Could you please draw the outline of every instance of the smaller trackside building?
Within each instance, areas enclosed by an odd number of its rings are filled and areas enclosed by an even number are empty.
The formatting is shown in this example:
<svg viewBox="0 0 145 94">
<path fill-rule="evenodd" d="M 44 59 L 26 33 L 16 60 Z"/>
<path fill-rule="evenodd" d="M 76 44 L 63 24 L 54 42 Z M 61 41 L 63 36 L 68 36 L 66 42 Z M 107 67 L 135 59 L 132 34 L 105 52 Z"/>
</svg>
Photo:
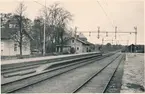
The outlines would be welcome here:
<svg viewBox="0 0 145 94">
<path fill-rule="evenodd" d="M 74 39 L 76 38 L 73 37 L 71 38 L 67 41 L 67 45 L 69 45 L 74 48 L 76 48 L 76 53 L 81 53 L 90 52 L 91 50 L 90 46 L 92 45 L 92 44 L 86 41 L 84 41 L 78 38 Z"/>
<path fill-rule="evenodd" d="M 74 48 L 75 49 L 75 53 L 83 53 L 95 51 L 94 50 L 93 47 L 94 49 L 94 44 L 91 43 L 87 41 L 85 41 L 77 37 L 77 38 L 72 37 L 68 39 L 67 38 L 65 45 L 63 47 L 63 51 L 69 52 L 71 48 Z M 58 45 L 57 48 L 58 49 L 57 52 L 60 52 L 60 45 Z"/>
</svg>

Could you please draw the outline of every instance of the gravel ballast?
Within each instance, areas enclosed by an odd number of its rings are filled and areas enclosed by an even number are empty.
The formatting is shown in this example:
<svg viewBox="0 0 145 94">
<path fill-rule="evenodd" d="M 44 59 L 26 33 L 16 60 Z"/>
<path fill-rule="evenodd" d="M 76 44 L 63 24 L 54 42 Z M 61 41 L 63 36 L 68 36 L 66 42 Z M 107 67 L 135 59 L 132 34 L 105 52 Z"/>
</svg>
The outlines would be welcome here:
<svg viewBox="0 0 145 94">
<path fill-rule="evenodd" d="M 95 62 L 86 66 L 82 67 L 79 68 L 69 72 L 61 75 L 59 76 L 54 77 L 53 79 L 49 79 L 42 82 L 28 87 L 22 90 L 17 91 L 16 93 L 39 93 L 37 92 L 42 93 L 69 93 L 73 91 L 74 89 L 75 88 L 86 79 L 90 77 L 90 75 L 93 75 L 91 74 L 97 71 L 95 70 L 99 70 L 106 64 L 110 62 L 108 61 L 111 61 L 114 56 L 110 56 L 112 57 L 109 57 L 105 59 L 98 61 Z"/>
<path fill-rule="evenodd" d="M 121 62 L 114 75 L 113 78 L 112 78 L 110 83 L 109 83 L 108 87 L 105 92 L 106 93 L 120 93 L 120 91 L 122 84 L 122 79 L 124 67 L 124 59 L 126 58 L 123 58 Z"/>
</svg>

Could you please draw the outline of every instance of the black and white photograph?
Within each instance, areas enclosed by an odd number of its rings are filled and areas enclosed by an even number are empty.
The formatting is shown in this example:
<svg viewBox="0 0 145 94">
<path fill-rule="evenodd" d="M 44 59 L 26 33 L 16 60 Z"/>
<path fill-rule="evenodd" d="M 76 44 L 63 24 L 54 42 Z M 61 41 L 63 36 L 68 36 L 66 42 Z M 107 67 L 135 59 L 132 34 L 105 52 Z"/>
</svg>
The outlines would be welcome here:
<svg viewBox="0 0 145 94">
<path fill-rule="evenodd" d="M 0 13 L 1 53 L 1 93 L 40 93 L 145 93 L 145 81 L 144 74 L 145 76 L 144 48 L 145 44 L 144 33 L 144 0 L 0 0 Z"/>
</svg>

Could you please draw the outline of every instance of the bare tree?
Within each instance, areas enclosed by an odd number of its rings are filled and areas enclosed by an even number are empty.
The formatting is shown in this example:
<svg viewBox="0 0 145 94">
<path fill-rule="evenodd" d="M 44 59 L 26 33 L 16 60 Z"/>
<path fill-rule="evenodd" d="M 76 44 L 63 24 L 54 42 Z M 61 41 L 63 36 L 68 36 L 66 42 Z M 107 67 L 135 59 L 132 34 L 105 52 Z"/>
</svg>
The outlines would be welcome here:
<svg viewBox="0 0 145 94">
<path fill-rule="evenodd" d="M 43 32 L 42 32 L 44 27 L 43 24 L 44 26 L 43 19 L 44 18 L 37 17 L 39 18 L 35 18 L 33 23 L 32 30 L 32 36 L 34 39 L 34 41 L 30 44 L 32 44 L 32 48 L 35 49 L 39 49 L 37 50 L 41 51 L 42 55 L 43 54 L 42 50 L 43 46 L 42 47 L 43 43 L 42 45 L 43 37 Z"/>
<path fill-rule="evenodd" d="M 63 36 L 65 31 L 66 33 L 69 22 L 72 20 L 72 14 L 68 11 L 66 10 L 62 7 L 61 7 L 59 3 L 54 3 L 54 4 L 49 6 L 48 10 L 49 12 L 47 13 L 49 13 L 46 18 L 47 18 L 46 21 L 47 19 L 47 24 L 53 28 L 51 30 L 53 31 L 49 34 L 53 36 L 51 36 L 52 44 L 54 41 L 55 46 L 59 44 L 61 45 L 61 53 L 63 50 L 63 43 L 64 45 L 63 40 Z"/>
<path fill-rule="evenodd" d="M 42 21 L 46 20 L 45 21 L 45 26 L 46 30 L 45 31 L 46 31 L 45 35 L 46 33 L 46 48 L 47 50 L 45 51 L 49 52 L 53 52 L 56 51 L 56 45 L 61 45 L 61 53 L 63 50 L 63 46 L 64 42 L 63 39 L 64 41 L 63 36 L 65 31 L 66 33 L 68 30 L 69 25 L 68 25 L 69 23 L 72 19 L 72 14 L 68 11 L 62 7 L 61 6 L 59 3 L 55 3 L 53 4 L 48 7 L 46 6 L 47 7 L 43 7 L 43 9 L 41 11 L 41 16 L 38 18 L 41 18 Z M 44 22 L 41 26 L 37 26 L 37 27 L 45 29 L 44 28 L 43 26 L 44 25 L 44 24 Z M 39 31 L 42 33 L 43 31 L 42 29 L 38 29 L 42 31 Z M 40 35 L 42 36 L 42 34 Z"/>
<path fill-rule="evenodd" d="M 18 44 L 19 42 L 20 52 L 20 57 L 22 57 L 22 48 L 23 40 L 23 36 L 24 32 L 23 34 L 24 30 L 23 32 L 24 28 L 23 30 L 24 26 L 24 23 L 23 25 L 24 18 L 23 20 L 24 16 L 24 13 L 26 9 L 26 5 L 25 7 L 24 2 L 20 2 L 18 8 L 16 9 L 16 13 L 14 17 L 15 17 L 18 23 L 19 29 L 19 33 L 17 37 L 16 37 Z"/>
</svg>

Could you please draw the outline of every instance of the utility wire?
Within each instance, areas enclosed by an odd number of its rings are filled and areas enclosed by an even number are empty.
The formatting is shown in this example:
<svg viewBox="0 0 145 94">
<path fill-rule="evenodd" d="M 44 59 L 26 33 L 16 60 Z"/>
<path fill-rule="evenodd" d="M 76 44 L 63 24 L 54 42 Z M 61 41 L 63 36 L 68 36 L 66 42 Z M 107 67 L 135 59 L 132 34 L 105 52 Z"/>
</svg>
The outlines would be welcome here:
<svg viewBox="0 0 145 94">
<path fill-rule="evenodd" d="M 108 7 L 108 4 L 106 0 L 104 0 L 104 2 Z"/>
<path fill-rule="evenodd" d="M 107 1 L 105 0 L 103 0 L 108 9 L 107 12 L 110 14 L 111 14 L 110 10 L 109 10 Z M 116 26 L 114 24 L 114 20 L 110 18 L 110 19 L 112 22 L 113 26 Z M 117 33 L 116 36 L 117 38 Z M 118 28 L 117 27 L 117 29 L 118 29 Z M 117 41 L 117 40 L 116 39 L 116 41 Z M 109 16 L 110 16 L 110 15 L 109 15 Z"/>
<path fill-rule="evenodd" d="M 46 6 L 42 4 L 37 1 L 33 1 L 36 3 L 45 7 L 46 7 Z"/>
<path fill-rule="evenodd" d="M 97 2 L 103 11 L 106 16 L 110 22 L 113 28 L 115 27 L 112 22 L 110 18 L 104 9 L 99 1 L 97 0 Z"/>
<path fill-rule="evenodd" d="M 106 5 L 108 9 L 107 8 L 107 13 L 111 14 L 111 13 L 108 7 L 108 2 L 107 4 L 106 0 L 103 0 Z M 110 14 L 109 17 L 113 25 L 114 27 L 115 25 L 114 24 L 114 20 L 110 18 Z"/>
<path fill-rule="evenodd" d="M 109 6 L 106 0 L 103 0 L 107 7 Z M 108 13 L 111 14 L 110 10 L 109 9 L 108 7 Z M 114 23 L 114 20 L 115 19 L 111 19 L 113 23 Z M 114 24 L 112 25 L 116 26 Z M 121 31 L 120 29 L 119 31 Z M 109 16 L 110 16 L 110 15 L 109 14 Z M 118 29 L 118 28 L 117 27 L 117 29 Z M 119 35 L 119 37 L 120 37 L 120 36 Z"/>
<path fill-rule="evenodd" d="M 104 8 L 102 7 L 101 3 L 97 0 L 97 2 L 103 11 L 106 16 L 110 22 L 112 26 L 112 28 L 115 28 L 115 26 L 113 22 L 113 20 L 111 20 L 111 19 L 108 15 Z M 104 1 L 107 6 L 108 6 L 107 2 Z M 116 39 L 116 41 L 117 41 L 117 40 Z"/>
<path fill-rule="evenodd" d="M 45 55 L 46 48 L 45 47 L 46 43 L 45 45 L 46 39 L 45 40 L 46 34 L 46 18 L 47 14 L 46 9 L 46 0 L 45 1 L 45 5 L 42 4 L 36 1 L 33 2 L 37 2 L 36 3 L 41 5 L 44 7 L 45 7 L 45 11 L 44 20 L 44 35 L 43 38 L 44 36 L 43 43 L 43 55 Z"/>
</svg>

